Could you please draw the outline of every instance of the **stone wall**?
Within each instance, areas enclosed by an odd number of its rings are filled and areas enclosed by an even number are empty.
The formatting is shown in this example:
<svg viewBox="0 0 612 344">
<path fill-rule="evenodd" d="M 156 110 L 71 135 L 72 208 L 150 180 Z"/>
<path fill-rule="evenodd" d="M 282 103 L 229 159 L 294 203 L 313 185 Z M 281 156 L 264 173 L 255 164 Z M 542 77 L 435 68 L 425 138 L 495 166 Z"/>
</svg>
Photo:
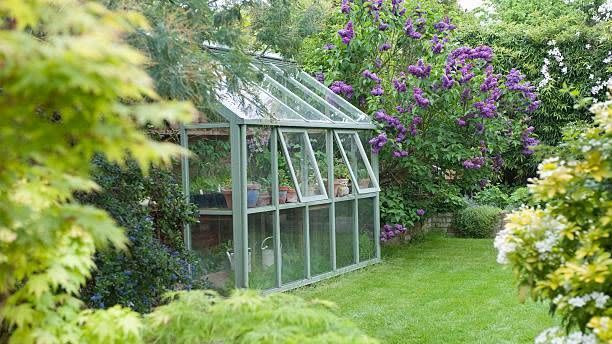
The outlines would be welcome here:
<svg viewBox="0 0 612 344">
<path fill-rule="evenodd" d="M 424 232 L 428 232 L 433 230 L 437 231 L 441 231 L 451 236 L 455 236 L 456 232 L 453 227 L 454 213 L 441 213 L 433 216 L 425 220 L 422 225 L 421 230 Z M 506 222 L 506 216 L 507 214 L 503 212 L 500 217 L 499 223 L 496 227 L 495 232 L 496 233 L 503 229 Z"/>
</svg>

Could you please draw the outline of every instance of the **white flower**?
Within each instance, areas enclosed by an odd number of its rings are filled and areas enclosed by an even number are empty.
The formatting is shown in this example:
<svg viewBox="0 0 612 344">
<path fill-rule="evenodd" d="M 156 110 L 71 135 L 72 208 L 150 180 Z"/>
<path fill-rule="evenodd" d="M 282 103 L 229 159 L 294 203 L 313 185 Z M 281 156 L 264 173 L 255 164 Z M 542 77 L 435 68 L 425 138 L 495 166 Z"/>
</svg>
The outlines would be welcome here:
<svg viewBox="0 0 612 344">
<path fill-rule="evenodd" d="M 561 300 L 563 297 L 564 296 L 560 294 L 556 296 L 552 301 L 553 303 L 558 304 Z"/>
<path fill-rule="evenodd" d="M 561 71 L 563 74 L 567 74 L 567 68 L 565 65 L 561 70 Z"/>
<path fill-rule="evenodd" d="M 589 76 L 589 79 L 594 79 L 594 74 L 591 73 Z"/>
<path fill-rule="evenodd" d="M 597 308 L 604 309 L 610 297 L 607 295 L 601 292 L 594 292 L 590 294 L 589 295 L 590 299 L 594 301 L 595 301 L 595 305 Z"/>
<path fill-rule="evenodd" d="M 585 46 L 586 49 L 590 49 L 591 47 L 591 45 L 587 43 Z"/>
<path fill-rule="evenodd" d="M 494 246 L 498 251 L 497 262 L 500 264 L 508 264 L 508 255 L 516 250 L 517 246 L 515 243 L 510 242 L 512 235 L 511 231 L 505 227 L 503 230 L 498 233 L 494 241 Z"/>
<path fill-rule="evenodd" d="M 589 297 L 587 296 L 580 296 L 578 297 L 574 297 L 569 299 L 568 302 L 571 305 L 575 308 L 579 308 L 585 306 L 588 301 Z"/>
</svg>

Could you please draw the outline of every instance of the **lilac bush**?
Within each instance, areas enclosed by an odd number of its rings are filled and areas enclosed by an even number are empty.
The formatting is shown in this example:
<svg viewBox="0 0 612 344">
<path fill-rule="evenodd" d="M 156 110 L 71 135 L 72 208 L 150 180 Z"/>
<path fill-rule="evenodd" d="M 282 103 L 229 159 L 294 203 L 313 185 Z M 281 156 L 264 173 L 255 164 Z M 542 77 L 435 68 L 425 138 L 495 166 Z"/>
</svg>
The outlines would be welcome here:
<svg viewBox="0 0 612 344">
<path fill-rule="evenodd" d="M 487 46 L 461 46 L 454 41 L 453 34 L 458 28 L 451 17 L 432 7 L 424 8 L 401 0 L 381 1 L 344 0 L 335 18 L 341 27 L 340 31 L 322 34 L 313 40 L 319 46 L 305 54 L 305 66 L 312 72 L 325 72 L 324 83 L 371 115 L 379 125 L 379 132 L 370 142 L 373 152 L 382 154 L 382 181 L 389 180 L 417 189 L 416 193 L 427 199 L 442 184 L 459 185 L 461 190 L 474 190 L 494 179 L 508 159 L 527 159 L 533 152 L 538 143 L 528 122 L 531 114 L 540 106 L 535 88 L 518 69 L 514 69 L 505 75 L 497 71 L 493 63 L 494 50 Z M 351 85 L 351 92 L 341 92 L 337 83 Z M 328 50 L 321 48 L 326 44 L 333 44 L 337 48 Z M 386 171 L 391 171 L 392 176 L 385 176 Z"/>
</svg>

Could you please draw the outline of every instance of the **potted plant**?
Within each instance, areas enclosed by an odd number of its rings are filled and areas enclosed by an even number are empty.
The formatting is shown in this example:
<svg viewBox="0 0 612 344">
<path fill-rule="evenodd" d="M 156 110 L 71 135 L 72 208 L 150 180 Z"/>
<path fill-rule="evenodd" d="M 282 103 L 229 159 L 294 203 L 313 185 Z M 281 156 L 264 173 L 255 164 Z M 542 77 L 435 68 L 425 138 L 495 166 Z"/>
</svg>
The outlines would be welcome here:
<svg viewBox="0 0 612 344">
<path fill-rule="evenodd" d="M 262 178 L 259 183 L 261 185 L 261 189 L 259 195 L 256 205 L 257 207 L 262 206 L 266 206 L 271 204 L 270 182 L 268 178 Z"/>
<path fill-rule="evenodd" d="M 247 184 L 247 207 L 252 208 L 256 206 L 259 196 L 261 188 L 261 186 L 259 183 L 251 182 Z"/>
<path fill-rule="evenodd" d="M 341 160 L 337 159 L 334 165 L 334 195 L 337 197 L 347 196 L 350 192 L 349 185 L 350 180 L 349 177 L 349 172 L 347 167 Z"/>
<path fill-rule="evenodd" d="M 227 208 L 232 208 L 232 187 L 231 178 L 228 177 L 223 181 L 221 191 L 224 197 Z"/>
<path fill-rule="evenodd" d="M 368 171 L 365 169 L 363 169 L 358 172 L 358 177 L 359 177 L 358 181 L 358 185 L 361 189 L 365 189 L 370 187 L 370 179 Z"/>
<path fill-rule="evenodd" d="M 224 208 L 226 205 L 223 197 L 219 191 L 219 184 L 217 180 L 213 178 L 205 178 L 201 176 L 197 176 L 190 184 L 190 197 L 192 202 L 198 205 L 199 208 Z"/>
<path fill-rule="evenodd" d="M 291 189 L 290 185 L 290 181 L 286 170 L 286 166 L 284 163 L 284 159 L 280 159 L 279 162 L 278 176 L 279 186 L 279 194 L 278 196 L 279 204 L 283 204 L 286 203 L 288 190 Z"/>
</svg>

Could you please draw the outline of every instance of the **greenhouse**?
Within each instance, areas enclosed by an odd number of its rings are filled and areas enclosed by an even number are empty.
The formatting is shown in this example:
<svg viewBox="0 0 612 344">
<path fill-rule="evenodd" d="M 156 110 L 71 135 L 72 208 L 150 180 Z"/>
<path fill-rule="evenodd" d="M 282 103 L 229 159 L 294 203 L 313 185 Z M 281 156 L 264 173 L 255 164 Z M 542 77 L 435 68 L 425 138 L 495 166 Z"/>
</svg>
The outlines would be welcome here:
<svg viewBox="0 0 612 344">
<path fill-rule="evenodd" d="M 181 144 L 194 154 L 182 160 L 182 177 L 185 194 L 199 209 L 199 223 L 185 227 L 185 242 L 203 261 L 207 279 L 216 288 L 246 287 L 264 290 L 287 290 L 360 268 L 380 261 L 378 192 L 378 161 L 366 144 L 375 127 L 368 116 L 292 64 L 271 58 L 253 59 L 251 67 L 259 76 L 257 83 L 239 86 L 238 90 L 218 89 L 216 114 L 202 116 L 197 122 L 181 127 Z"/>
</svg>

